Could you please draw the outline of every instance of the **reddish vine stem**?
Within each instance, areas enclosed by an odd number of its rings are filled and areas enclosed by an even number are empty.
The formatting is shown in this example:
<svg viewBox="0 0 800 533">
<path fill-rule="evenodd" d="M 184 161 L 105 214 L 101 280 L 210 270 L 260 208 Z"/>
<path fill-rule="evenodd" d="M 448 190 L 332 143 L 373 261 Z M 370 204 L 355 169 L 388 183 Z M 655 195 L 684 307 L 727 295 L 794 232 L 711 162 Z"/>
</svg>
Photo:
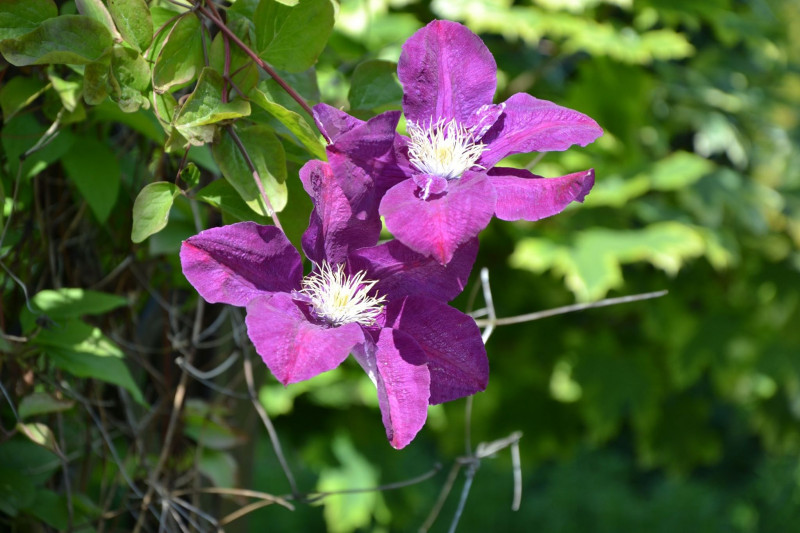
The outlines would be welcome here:
<svg viewBox="0 0 800 533">
<path fill-rule="evenodd" d="M 328 143 L 332 140 L 327 136 L 321 124 L 315 116 L 311 108 L 301 95 L 283 80 L 273 68 L 264 61 L 231 30 L 226 25 L 221 19 L 213 3 L 209 2 L 207 8 L 200 4 L 197 4 L 197 11 L 201 13 L 218 26 L 218 28 L 260 67 L 275 80 L 282 89 L 301 106 L 304 111 L 313 119 L 316 126 Z"/>
</svg>

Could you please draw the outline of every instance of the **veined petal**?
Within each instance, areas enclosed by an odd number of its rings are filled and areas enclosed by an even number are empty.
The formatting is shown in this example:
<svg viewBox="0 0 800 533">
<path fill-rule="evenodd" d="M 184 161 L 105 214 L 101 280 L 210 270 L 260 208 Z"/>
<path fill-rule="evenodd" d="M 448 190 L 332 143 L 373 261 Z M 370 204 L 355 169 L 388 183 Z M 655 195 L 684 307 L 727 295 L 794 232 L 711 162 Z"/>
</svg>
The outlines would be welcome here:
<svg viewBox="0 0 800 533">
<path fill-rule="evenodd" d="M 460 246 L 455 252 L 450 262 L 443 266 L 434 258 L 417 253 L 395 239 L 377 246 L 356 250 L 349 258 L 349 269 L 356 271 L 366 271 L 366 278 L 378 280 L 375 287 L 379 295 L 384 295 L 390 301 L 398 300 L 410 295 L 420 295 L 443 301 L 450 301 L 464 290 L 478 251 L 478 238 L 473 238 Z"/>
<path fill-rule="evenodd" d="M 497 217 L 503 220 L 521 220 L 534 221 L 557 214 L 573 201 L 582 202 L 594 184 L 594 169 L 554 178 L 544 178 L 521 169 L 495 167 L 489 173 L 489 179 L 497 194 L 497 199 L 495 211 Z"/>
<path fill-rule="evenodd" d="M 364 336 L 360 324 L 351 323 L 336 327 L 328 327 L 311 322 L 308 317 L 290 295 L 283 292 L 252 299 L 247 306 L 246 323 L 248 334 L 260 356 L 273 374 L 284 385 L 309 379 L 321 373 L 337 367 L 348 355 L 355 346 L 364 342 Z"/>
<path fill-rule="evenodd" d="M 401 449 L 411 442 L 426 421 L 430 389 L 430 373 L 427 366 L 425 353 L 410 336 L 398 330 L 384 328 L 379 331 L 375 343 L 363 343 L 352 353 L 376 386 L 383 421 L 387 437 L 394 448 Z"/>
<path fill-rule="evenodd" d="M 446 191 L 423 200 L 418 187 L 413 180 L 407 180 L 396 185 L 385 194 L 381 202 L 379 212 L 385 218 L 386 226 L 395 237 L 411 249 L 426 256 L 432 256 L 442 264 L 449 263 L 458 247 L 474 237 L 487 226 L 495 211 L 495 193 L 484 173 L 466 171 L 460 179 L 450 181 Z"/>
<path fill-rule="evenodd" d="M 343 262 L 351 250 L 374 245 L 378 242 L 381 224 L 377 209 L 378 200 L 373 197 L 374 187 L 370 178 L 361 172 L 335 172 L 330 164 L 316 160 L 310 160 L 300 169 L 300 178 L 314 205 L 309 222 L 309 226 L 302 238 L 303 250 L 308 258 L 318 264 L 325 260 L 332 265 Z M 342 187 L 345 181 L 353 197 L 348 197 Z"/>
<path fill-rule="evenodd" d="M 314 116 L 322 127 L 324 135 L 334 142 L 342 135 L 364 122 L 334 107 L 324 103 L 320 103 L 312 107 Z"/>
<path fill-rule="evenodd" d="M 562 151 L 575 144 L 585 146 L 602 135 L 603 131 L 593 119 L 581 113 L 532 96 L 525 93 L 516 93 L 505 102 L 504 112 L 481 140 L 489 148 L 482 154 L 479 164 L 488 169 L 508 155 L 516 153 Z"/>
<path fill-rule="evenodd" d="M 425 354 L 431 377 L 431 385 L 430 404 L 436 404 L 453 400 L 485 390 L 488 383 L 489 366 L 485 348 L 481 338 L 480 330 L 472 318 L 439 301 L 420 296 L 410 296 L 403 300 L 388 307 L 387 326 L 398 329 L 412 337 Z"/>
<path fill-rule="evenodd" d="M 264 226 L 251 222 L 243 222 L 206 230 L 182 242 L 180 257 L 184 275 L 206 301 L 213 303 L 221 302 L 244 307 L 252 298 L 266 293 L 290 291 L 299 287 L 302 276 L 302 268 L 300 255 L 280 230 L 273 226 Z"/>
<path fill-rule="evenodd" d="M 467 122 L 477 109 L 492 102 L 496 87 L 496 63 L 490 52 L 478 36 L 462 25 L 454 22 L 438 20 L 432 22 L 412 35 L 403 45 L 398 64 L 398 77 L 404 88 L 403 109 L 408 121 L 427 126 L 429 122 L 441 119 Z"/>
</svg>

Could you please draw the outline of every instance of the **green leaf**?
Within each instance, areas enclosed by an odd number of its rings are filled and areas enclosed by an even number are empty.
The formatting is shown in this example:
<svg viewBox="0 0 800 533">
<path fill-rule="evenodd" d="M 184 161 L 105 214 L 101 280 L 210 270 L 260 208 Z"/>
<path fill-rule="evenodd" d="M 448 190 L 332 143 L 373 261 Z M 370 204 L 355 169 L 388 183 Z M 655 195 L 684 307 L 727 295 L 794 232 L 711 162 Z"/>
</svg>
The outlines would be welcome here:
<svg viewBox="0 0 800 533">
<path fill-rule="evenodd" d="M 108 10 L 102 0 L 74 0 L 79 14 L 86 16 L 104 24 L 115 40 L 122 39 Z"/>
<path fill-rule="evenodd" d="M 204 68 L 199 78 L 195 89 L 183 105 L 175 118 L 173 125 L 191 144 L 200 145 L 213 141 L 217 123 L 222 121 L 249 115 L 251 110 L 248 102 L 238 99 L 228 102 L 222 102 L 223 82 L 222 75 L 211 68 Z"/>
<path fill-rule="evenodd" d="M 128 113 L 134 112 L 141 108 L 149 109 L 150 103 L 145 94 L 150 84 L 151 71 L 148 63 L 139 53 L 132 49 L 119 46 L 115 46 L 112 51 L 111 58 L 111 74 L 112 98 L 119 106 L 122 111 Z"/>
<path fill-rule="evenodd" d="M 175 198 L 180 194 L 180 189 L 174 184 L 166 182 L 157 182 L 149 184 L 142 189 L 135 200 L 133 208 L 133 220 L 131 238 L 134 243 L 140 243 L 150 236 L 160 231 L 167 225 L 169 213 Z"/>
<path fill-rule="evenodd" d="M 18 407 L 18 411 L 20 419 L 25 419 L 39 415 L 66 411 L 74 407 L 74 401 L 58 399 L 48 393 L 42 392 L 36 392 L 22 398 Z"/>
<path fill-rule="evenodd" d="M 14 38 L 27 33 L 38 27 L 43 21 L 58 16 L 58 8 L 53 0 L 5 0 L 0 3 L 0 41 Z"/>
<path fill-rule="evenodd" d="M 714 163 L 698 155 L 683 151 L 677 151 L 654 164 L 652 169 L 649 173 L 652 188 L 658 190 L 674 190 L 687 187 L 715 169 Z"/>
<path fill-rule="evenodd" d="M 206 186 L 196 193 L 195 199 L 206 203 L 221 210 L 225 213 L 241 221 L 253 221 L 263 224 L 269 224 L 270 222 L 268 217 L 255 213 L 244 201 L 241 196 L 226 179 L 217 179 Z"/>
<path fill-rule="evenodd" d="M 82 89 L 82 85 L 79 81 L 65 80 L 57 76 L 51 69 L 48 73 L 48 77 L 64 108 L 69 112 L 74 112 L 79 103 Z"/>
<path fill-rule="evenodd" d="M 34 443 L 47 449 L 54 452 L 56 451 L 56 443 L 54 435 L 51 429 L 46 424 L 40 423 L 30 423 L 26 424 L 22 423 L 18 423 L 16 429 L 22 434 Z"/>
<path fill-rule="evenodd" d="M 43 290 L 34 295 L 31 301 L 34 308 L 46 314 L 51 318 L 56 320 L 74 318 L 85 315 L 97 315 L 105 313 L 128 304 L 128 300 L 122 296 L 79 288 L 64 288 L 55 290 Z"/>
<path fill-rule="evenodd" d="M 280 211 L 285 207 L 287 200 L 286 176 L 287 172 L 283 146 L 273 132 L 266 126 L 257 125 L 236 130 L 243 145 L 257 171 L 263 186 L 273 209 Z M 211 146 L 214 158 L 223 175 L 237 191 L 248 206 L 259 215 L 269 216 L 270 213 L 262 198 L 254 176 L 244 157 L 228 133 L 222 135 L 220 141 Z"/>
<path fill-rule="evenodd" d="M 98 329 L 78 320 L 67 320 L 56 324 L 50 329 L 43 329 L 31 342 L 40 347 L 46 356 L 57 366 L 77 377 L 92 378 L 119 386 L 129 391 L 134 400 L 141 404 L 146 405 L 142 394 L 123 361 L 124 353 Z"/>
<path fill-rule="evenodd" d="M 9 465 L 0 464 L 0 497 L 0 511 L 12 517 L 16 516 L 20 510 L 30 504 L 35 499 L 35 487 L 32 481 L 28 477 L 18 470 L 10 468 Z"/>
<path fill-rule="evenodd" d="M 101 104 L 108 97 L 108 85 L 110 68 L 110 63 L 109 56 L 106 55 L 99 60 L 86 65 L 84 69 L 83 92 L 83 98 L 86 103 L 93 106 Z"/>
<path fill-rule="evenodd" d="M 3 121 L 8 122 L 17 112 L 31 104 L 37 98 L 38 98 L 47 87 L 46 83 L 38 79 L 25 76 L 17 76 L 4 83 L 0 90 L 0 109 L 3 115 Z"/>
<path fill-rule="evenodd" d="M 350 90 L 348 97 L 351 109 L 368 110 L 390 105 L 400 108 L 403 92 L 396 74 L 397 63 L 380 60 L 368 60 L 359 64 L 353 73 Z"/>
<path fill-rule="evenodd" d="M 229 75 L 233 83 L 239 90 L 230 94 L 237 94 L 240 90 L 245 95 L 259 82 L 259 71 L 255 62 L 238 46 L 231 43 L 226 53 L 224 34 L 220 31 L 212 41 L 209 51 L 209 66 L 223 74 L 227 60 L 229 65 Z M 242 35 L 239 31 L 242 42 L 252 49 L 248 32 Z"/>
<path fill-rule="evenodd" d="M 192 162 L 188 162 L 185 166 L 180 173 L 180 177 L 186 184 L 189 189 L 196 187 L 199 184 L 201 175 L 200 170 L 196 164 Z"/>
<path fill-rule="evenodd" d="M 108 218 L 116 202 L 120 183 L 121 171 L 117 157 L 106 144 L 92 138 L 82 138 L 62 159 L 62 163 L 69 178 L 73 181 L 100 223 L 104 223 Z"/>
<path fill-rule="evenodd" d="M 174 87 L 185 85 L 195 79 L 198 73 L 203 67 L 203 53 L 201 31 L 203 31 L 199 19 L 192 13 L 187 13 L 179 18 L 169 31 L 158 52 L 153 69 L 153 85 L 157 92 L 165 92 Z"/>
<path fill-rule="evenodd" d="M 12 120 L 6 122 L 0 135 L 0 139 L 7 158 L 9 169 L 12 174 L 16 173 L 19 162 L 19 157 L 35 145 L 46 132 L 47 127 L 39 123 L 32 114 L 25 114 L 16 115 Z M 70 150 L 74 143 L 74 137 L 67 128 L 58 132 L 54 139 L 38 150 L 29 155 L 22 163 L 22 176 L 28 178 L 37 174 L 59 159 Z"/>
<path fill-rule="evenodd" d="M 112 38 L 107 28 L 102 23 L 88 17 L 77 15 L 65 15 L 46 20 L 34 30 L 15 39 L 0 41 L 0 50 L 8 62 L 16 66 L 47 64 L 67 64 L 82 65 L 98 60 L 112 44 Z"/>
<path fill-rule="evenodd" d="M 327 159 L 325 148 L 320 139 L 319 135 L 316 130 L 311 127 L 304 116 L 286 108 L 275 101 L 269 91 L 267 86 L 263 84 L 249 92 L 249 97 L 251 101 L 266 111 L 285 126 L 306 148 L 315 158 L 325 160 Z"/>
<path fill-rule="evenodd" d="M 277 68 L 291 72 L 301 72 L 313 66 L 328 40 L 332 31 L 334 22 L 334 9 L 330 0 L 305 0 L 291 7 L 275 0 L 261 0 L 255 12 L 254 19 L 256 34 L 256 45 L 259 56 Z"/>
<path fill-rule="evenodd" d="M 55 529 L 59 531 L 65 531 L 69 528 L 70 518 L 70 514 L 66 495 L 57 493 L 47 489 L 38 489 L 32 502 L 23 508 L 23 510 Z M 83 513 L 77 513 L 73 517 L 73 522 L 81 522 L 84 517 L 79 515 Z"/>
<path fill-rule="evenodd" d="M 321 472 L 317 487 L 318 492 L 336 492 L 355 487 L 368 487 L 377 486 L 379 482 L 378 472 L 355 448 L 349 438 L 337 434 L 332 443 L 333 452 L 341 466 L 337 468 L 326 468 Z M 361 492 L 357 493 L 344 493 L 335 498 L 329 498 L 324 501 L 324 515 L 328 530 L 334 533 L 349 533 L 358 529 L 367 528 L 372 522 L 372 518 L 378 508 L 384 505 L 380 492 Z"/>
<path fill-rule="evenodd" d="M 220 487 L 233 487 L 238 486 L 238 466 L 235 459 L 230 453 L 207 448 L 203 448 L 197 463 L 198 469 L 201 473 L 211 480 L 213 486 Z"/>
<path fill-rule="evenodd" d="M 125 41 L 140 52 L 148 48 L 153 39 L 153 24 L 149 10 L 145 0 L 108 0 L 108 8 L 120 33 Z"/>
</svg>

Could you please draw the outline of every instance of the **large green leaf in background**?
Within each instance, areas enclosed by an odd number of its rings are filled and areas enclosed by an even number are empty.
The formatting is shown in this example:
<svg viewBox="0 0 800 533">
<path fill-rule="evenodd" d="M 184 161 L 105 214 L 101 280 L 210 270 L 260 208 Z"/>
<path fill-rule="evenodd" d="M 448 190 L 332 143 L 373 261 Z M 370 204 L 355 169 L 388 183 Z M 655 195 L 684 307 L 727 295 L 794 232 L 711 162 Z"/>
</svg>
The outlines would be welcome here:
<svg viewBox="0 0 800 533">
<path fill-rule="evenodd" d="M 328 40 L 333 28 L 334 18 L 334 11 L 331 0 L 304 0 L 291 7 L 276 0 L 261 0 L 255 12 L 254 19 L 256 34 L 256 49 L 260 56 L 275 67 L 290 72 L 301 72 L 313 66 Z"/>
<path fill-rule="evenodd" d="M 107 220 L 115 205 L 120 184 L 121 172 L 120 166 L 116 156 L 111 150 L 108 145 L 93 138 L 82 138 L 62 159 L 66 173 L 76 186 L 97 218 L 99 222 L 103 223 Z"/>
</svg>

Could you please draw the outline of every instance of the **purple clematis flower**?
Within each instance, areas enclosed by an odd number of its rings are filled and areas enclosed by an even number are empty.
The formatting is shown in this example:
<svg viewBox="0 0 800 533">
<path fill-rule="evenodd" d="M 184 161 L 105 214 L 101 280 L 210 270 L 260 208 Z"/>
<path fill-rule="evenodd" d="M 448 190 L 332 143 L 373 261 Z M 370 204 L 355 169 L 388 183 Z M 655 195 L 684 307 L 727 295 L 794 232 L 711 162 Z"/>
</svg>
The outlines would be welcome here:
<svg viewBox="0 0 800 533">
<path fill-rule="evenodd" d="M 485 389 L 488 379 L 488 360 L 476 323 L 469 317 L 445 303 L 462 291 L 478 250 L 475 238 L 458 249 L 451 264 L 444 266 L 393 241 L 374 247 L 377 237 L 371 218 L 360 219 L 359 201 L 365 194 L 346 195 L 341 184 L 353 185 L 350 180 L 334 177 L 328 164 L 313 160 L 301 169 L 301 178 L 315 205 L 309 226 L 303 237 L 304 250 L 315 265 L 310 274 L 303 276 L 300 255 L 278 228 L 245 222 L 207 230 L 183 242 L 180 255 L 184 274 L 205 300 L 247 307 L 247 333 L 269 369 L 283 385 L 311 378 L 336 367 L 351 353 L 376 385 L 382 417 L 389 442 L 396 448 L 406 447 L 425 423 L 428 405 L 456 399 Z"/>
<path fill-rule="evenodd" d="M 572 201 L 582 201 L 594 184 L 593 169 L 556 178 L 544 179 L 525 170 L 495 167 L 499 161 L 512 153 L 562 151 L 574 144 L 586 146 L 602 134 L 602 129 L 588 116 L 523 93 L 517 93 L 501 104 L 491 104 L 496 88 L 496 63 L 481 39 L 461 24 L 448 21 L 434 21 L 417 32 L 404 44 L 398 65 L 398 76 L 404 88 L 403 107 L 407 122 L 408 138 L 395 135 L 389 113 L 374 117 L 371 129 L 364 123 L 322 104 L 315 107 L 315 115 L 333 142 L 328 151 L 330 157 L 347 157 L 351 163 L 382 182 L 376 189 L 386 189 L 378 207 L 387 227 L 397 239 L 415 251 L 435 258 L 442 264 L 449 262 L 459 246 L 476 236 L 494 216 L 504 220 L 537 220 L 559 213 Z M 365 162 L 378 153 L 378 173 Z M 387 147 L 389 139 L 394 141 L 394 147 Z"/>
</svg>

